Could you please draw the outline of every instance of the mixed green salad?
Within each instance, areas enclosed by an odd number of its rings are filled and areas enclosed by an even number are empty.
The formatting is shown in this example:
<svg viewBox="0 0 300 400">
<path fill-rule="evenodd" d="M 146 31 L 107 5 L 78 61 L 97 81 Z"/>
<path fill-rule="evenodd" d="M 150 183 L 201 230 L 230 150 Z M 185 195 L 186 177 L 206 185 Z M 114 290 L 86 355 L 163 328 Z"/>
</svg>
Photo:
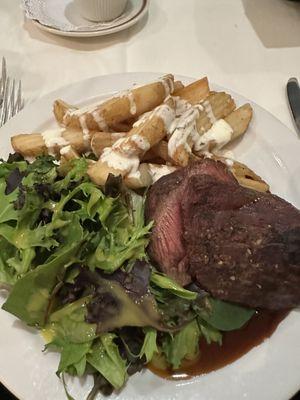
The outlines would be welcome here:
<svg viewBox="0 0 300 400">
<path fill-rule="evenodd" d="M 12 154 L 7 161 L 0 162 L 0 284 L 8 289 L 8 296 L 2 308 L 16 316 L 27 324 L 40 330 L 46 339 L 45 348 L 60 352 L 60 360 L 56 374 L 64 380 L 64 373 L 80 377 L 85 374 L 93 374 L 95 385 L 88 398 L 92 400 L 99 391 L 106 395 L 122 388 L 130 375 L 139 371 L 150 362 L 162 368 L 178 369 L 184 360 L 199 357 L 199 338 L 204 338 L 208 343 L 217 342 L 222 345 L 222 332 L 241 328 L 252 316 L 255 311 L 214 299 L 194 284 L 184 289 L 166 276 L 157 271 L 147 258 L 146 249 L 151 231 L 152 223 L 144 224 L 144 197 L 123 187 L 121 178 L 110 176 L 104 188 L 100 188 L 91 182 L 86 173 L 89 160 L 83 158 L 61 165 L 51 156 L 40 157 L 30 164 L 17 154 Z"/>
</svg>

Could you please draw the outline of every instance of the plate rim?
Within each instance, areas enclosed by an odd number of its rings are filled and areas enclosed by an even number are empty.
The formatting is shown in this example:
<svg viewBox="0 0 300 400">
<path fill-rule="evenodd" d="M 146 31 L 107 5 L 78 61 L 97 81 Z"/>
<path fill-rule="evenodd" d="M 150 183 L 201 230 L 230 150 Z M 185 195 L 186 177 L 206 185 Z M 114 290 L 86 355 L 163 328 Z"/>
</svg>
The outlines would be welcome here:
<svg viewBox="0 0 300 400">
<path fill-rule="evenodd" d="M 144 76 L 150 75 L 150 79 L 152 79 L 153 75 L 160 76 L 164 73 L 154 72 L 130 72 L 128 73 L 121 73 L 107 74 L 95 76 L 90 78 L 81 80 L 64 86 L 45 95 L 31 103 L 28 107 L 35 107 L 40 101 L 49 99 L 57 93 L 69 90 L 75 86 L 83 85 L 91 81 L 99 79 L 105 79 L 106 76 L 112 78 L 118 76 L 118 77 L 131 76 L 143 75 Z M 277 122 L 291 133 L 290 139 L 298 143 L 300 143 L 297 139 L 294 132 L 281 121 L 274 115 L 269 111 L 265 109 L 259 105 L 255 102 L 232 90 L 220 85 L 211 82 L 212 86 L 225 90 L 227 90 L 234 95 L 235 94 L 239 97 L 250 101 L 266 113 L 271 117 L 277 121 Z M 183 79 L 191 81 L 196 78 L 188 76 L 180 75 L 174 75 L 179 79 Z M 10 389 L 9 386 L 4 383 L 2 383 L 6 388 L 18 398 L 18 397 L 15 393 L 15 391 Z M 290 390 L 291 395 L 297 393 L 298 387 L 294 393 L 294 389 Z M 22 117 L 21 113 L 14 118 Z M 26 107 L 24 111 L 25 113 L 27 108 Z"/>
</svg>

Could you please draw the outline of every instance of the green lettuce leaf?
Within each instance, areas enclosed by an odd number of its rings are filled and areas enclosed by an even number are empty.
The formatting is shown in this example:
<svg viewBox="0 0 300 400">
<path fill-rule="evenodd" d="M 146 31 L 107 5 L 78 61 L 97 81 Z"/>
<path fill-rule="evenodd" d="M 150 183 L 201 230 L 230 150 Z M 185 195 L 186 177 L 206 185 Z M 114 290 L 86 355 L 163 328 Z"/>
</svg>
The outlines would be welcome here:
<svg viewBox="0 0 300 400">
<path fill-rule="evenodd" d="M 92 342 L 80 343 L 63 342 L 56 340 L 56 341 L 47 346 L 47 348 L 52 347 L 59 350 L 61 352 L 61 356 L 60 361 L 57 372 L 56 372 L 59 377 L 61 373 L 66 372 L 71 375 L 81 377 L 85 373 L 87 361 L 87 355 L 91 350 Z"/>
<path fill-rule="evenodd" d="M 205 339 L 208 344 L 210 344 L 214 342 L 219 343 L 221 346 L 222 344 L 222 333 L 218 330 L 199 318 L 198 319 L 198 323 L 201 333 Z"/>
<path fill-rule="evenodd" d="M 197 293 L 187 290 L 182 287 L 173 280 L 165 275 L 154 271 L 152 271 L 151 278 L 151 282 L 154 284 L 158 287 L 169 291 L 173 294 L 184 299 L 191 300 L 195 300 L 197 297 Z"/>
<path fill-rule="evenodd" d="M 69 343 L 80 344 L 88 342 L 96 338 L 97 337 L 96 330 L 96 325 L 87 323 L 85 319 L 87 312 L 86 306 L 91 297 L 87 296 L 65 306 L 51 314 L 50 318 L 45 330 L 53 339 L 54 343 Z"/>
<path fill-rule="evenodd" d="M 5 195 L 6 183 L 3 177 L 0 180 L 0 202 L 1 206 L 0 215 L 0 224 L 4 224 L 3 223 L 8 221 L 17 220 L 18 216 L 18 212 L 14 207 L 14 202 L 17 200 L 18 196 L 18 191 L 16 190 L 9 194 L 10 195 Z"/>
<path fill-rule="evenodd" d="M 27 170 L 28 164 L 26 161 L 19 161 L 10 163 L 8 162 L 4 162 L 0 160 L 0 178 L 7 178 L 8 176 L 13 170 L 18 169 L 19 169 L 20 172 L 23 172 Z"/>
<path fill-rule="evenodd" d="M 116 335 L 109 333 L 105 334 L 102 334 L 99 339 L 95 341 L 92 347 L 90 352 L 87 356 L 87 360 L 89 364 L 93 366 L 100 374 L 104 376 L 107 380 L 115 389 L 119 389 L 123 387 L 126 381 L 127 377 L 126 367 L 126 363 L 120 355 L 118 347 L 114 342 Z"/>
<path fill-rule="evenodd" d="M 166 358 L 167 362 L 171 365 L 173 369 L 178 369 L 184 359 L 192 359 L 196 358 L 199 352 L 199 340 L 201 333 L 196 318 L 188 324 L 180 331 L 173 336 L 168 334 L 165 338 L 162 346 L 162 350 Z"/>
<path fill-rule="evenodd" d="M 12 285 L 17 281 L 17 277 L 14 270 L 10 267 L 7 261 L 14 258 L 15 256 L 15 247 L 13 246 L 2 237 L 0 237 L 0 282 L 8 285 Z"/>
<path fill-rule="evenodd" d="M 145 248 L 149 241 L 148 237 L 152 224 L 144 226 L 142 222 L 140 209 L 143 209 L 143 198 L 135 194 L 133 205 L 130 202 L 132 208 L 130 208 L 119 198 L 114 199 L 107 205 L 108 209 L 105 215 L 105 219 L 100 217 L 103 227 L 99 234 L 99 242 L 94 253 L 88 258 L 87 263 L 92 270 L 99 268 L 108 273 L 112 273 L 123 265 L 126 261 L 131 260 L 141 259 L 145 258 Z"/>
<path fill-rule="evenodd" d="M 65 238 L 65 243 L 58 251 L 53 253 L 45 264 L 40 265 L 17 281 L 5 303 L 2 308 L 7 311 L 15 315 L 28 324 L 42 326 L 45 324 L 45 320 L 47 309 L 51 296 L 52 291 L 59 280 L 63 278 L 66 267 L 74 262 L 76 254 L 83 240 L 83 231 L 78 219 L 73 216 L 73 220 L 71 220 L 69 225 L 62 229 L 61 234 Z"/>
<path fill-rule="evenodd" d="M 144 342 L 139 355 L 141 359 L 144 355 L 146 358 L 147 363 L 149 363 L 152 359 L 155 353 L 158 353 L 157 340 L 157 332 L 155 329 L 148 327 L 149 328 L 144 328 L 145 335 Z"/>
</svg>

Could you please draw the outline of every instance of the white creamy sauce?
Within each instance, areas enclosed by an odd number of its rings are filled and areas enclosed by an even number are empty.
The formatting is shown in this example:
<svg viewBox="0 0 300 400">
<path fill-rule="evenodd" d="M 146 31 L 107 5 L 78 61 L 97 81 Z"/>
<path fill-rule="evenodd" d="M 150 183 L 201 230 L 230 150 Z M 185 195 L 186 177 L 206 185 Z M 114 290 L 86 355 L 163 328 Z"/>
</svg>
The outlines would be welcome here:
<svg viewBox="0 0 300 400">
<path fill-rule="evenodd" d="M 144 137 L 138 134 L 135 134 L 129 137 L 137 146 L 139 148 L 143 151 L 145 152 L 149 150 L 150 148 L 150 144 L 148 140 Z"/>
<path fill-rule="evenodd" d="M 70 151 L 71 151 L 71 147 L 72 146 L 69 145 L 65 146 L 60 149 L 60 153 L 62 156 L 66 154 Z"/>
<path fill-rule="evenodd" d="M 62 137 L 63 129 L 50 129 L 52 130 L 47 130 L 42 133 L 42 136 L 46 146 L 50 155 L 55 155 L 54 148 L 55 146 L 62 147 L 68 145 L 68 142 Z"/>
<path fill-rule="evenodd" d="M 175 103 L 175 113 L 176 117 L 180 116 L 185 113 L 188 109 L 190 109 L 192 106 L 189 102 L 177 96 L 175 97 L 171 97 L 174 99 Z"/>
<path fill-rule="evenodd" d="M 170 76 L 166 75 L 159 79 L 159 82 L 161 82 L 164 88 L 165 92 L 165 96 L 167 96 L 174 91 L 174 84 L 173 80 Z"/>
<path fill-rule="evenodd" d="M 113 132 L 115 133 L 111 133 L 111 136 L 113 140 L 116 140 L 125 136 L 125 133 L 123 132 Z"/>
<path fill-rule="evenodd" d="M 129 90 L 128 94 L 128 98 L 130 106 L 130 111 L 131 115 L 135 115 L 137 112 L 137 108 L 135 100 L 134 95 L 131 90 L 130 92 Z"/>
<path fill-rule="evenodd" d="M 27 162 L 31 164 L 32 163 L 36 160 L 36 158 L 32 156 L 25 156 L 24 158 Z"/>
<path fill-rule="evenodd" d="M 166 104 L 163 104 L 154 109 L 153 115 L 154 115 L 162 119 L 164 123 L 165 127 L 165 130 L 168 131 L 171 125 L 174 120 L 175 116 L 175 111 L 173 108 Z"/>
<path fill-rule="evenodd" d="M 191 152 L 192 150 L 191 145 L 198 140 L 199 136 L 196 125 L 197 118 L 199 117 L 199 107 L 195 106 L 196 107 L 191 107 L 180 117 L 174 120 L 170 127 L 169 132 L 171 136 L 168 143 L 168 153 L 171 158 L 174 156 L 178 147 L 183 146 L 187 152 Z"/>
<path fill-rule="evenodd" d="M 107 124 L 104 118 L 101 114 L 99 110 L 96 110 L 92 112 L 92 115 L 100 130 L 103 131 L 108 131 L 109 129 Z"/>
<path fill-rule="evenodd" d="M 86 149 L 89 149 L 90 147 L 90 139 L 89 130 L 87 126 L 86 119 L 86 115 L 84 114 L 79 117 L 79 122 L 82 130 L 83 138 L 84 145 Z"/>
<path fill-rule="evenodd" d="M 222 118 L 214 123 L 212 127 L 205 133 L 201 136 L 199 136 L 199 140 L 195 143 L 195 151 L 205 151 L 209 149 L 210 144 L 214 144 L 214 149 L 217 150 L 223 147 L 231 140 L 233 131 L 232 127 Z"/>
<path fill-rule="evenodd" d="M 150 149 L 150 144 L 148 140 L 144 137 L 137 133 L 130 136 L 123 138 L 120 139 L 115 142 L 113 146 L 113 149 L 118 151 L 124 154 L 125 156 L 130 157 L 135 156 L 137 151 L 136 147 L 142 151 L 140 152 L 145 152 Z"/>
<path fill-rule="evenodd" d="M 220 155 L 223 157 L 234 160 L 235 158 L 234 152 L 230 150 L 222 150 L 224 151 L 220 151 L 219 154 Z"/>
<path fill-rule="evenodd" d="M 128 90 L 120 92 L 113 97 L 115 98 L 127 98 L 129 103 L 129 107 L 130 113 L 131 115 L 135 115 L 137 112 L 137 108 L 134 96 L 134 94 L 131 90 Z"/>
<path fill-rule="evenodd" d="M 138 170 L 134 172 L 130 172 L 127 176 L 128 178 L 140 180 L 141 176 L 141 174 L 139 170 Z"/>
<path fill-rule="evenodd" d="M 139 127 L 149 120 L 155 116 L 161 118 L 164 123 L 165 127 L 165 130 L 168 131 L 170 126 L 173 121 L 175 117 L 175 110 L 167 104 L 163 104 L 157 107 L 152 111 L 144 113 L 133 125 L 134 129 Z"/>
<path fill-rule="evenodd" d="M 155 182 L 163 176 L 167 175 L 173 172 L 177 169 L 176 167 L 164 165 L 152 164 L 150 163 L 148 167 L 150 175 L 151 175 L 154 184 L 154 182 Z"/>
<path fill-rule="evenodd" d="M 234 161 L 231 159 L 227 158 L 225 161 L 225 162 L 228 167 L 232 167 L 234 165 Z"/>
<path fill-rule="evenodd" d="M 133 173 L 137 171 L 138 170 L 140 161 L 138 157 L 134 156 L 130 157 L 123 155 L 115 149 L 112 147 L 108 147 L 104 149 L 102 154 L 100 158 L 101 161 L 107 163 L 108 167 L 119 170 L 124 172 L 124 174 Z"/>
<path fill-rule="evenodd" d="M 212 125 L 213 124 L 217 121 L 217 120 L 213 112 L 210 102 L 207 100 L 206 100 L 202 103 L 204 108 L 204 109 Z"/>
<path fill-rule="evenodd" d="M 79 108 L 68 111 L 68 115 L 73 116 L 79 116 L 87 113 L 91 113 L 94 111 L 109 99 L 105 99 L 87 105 Z"/>
</svg>

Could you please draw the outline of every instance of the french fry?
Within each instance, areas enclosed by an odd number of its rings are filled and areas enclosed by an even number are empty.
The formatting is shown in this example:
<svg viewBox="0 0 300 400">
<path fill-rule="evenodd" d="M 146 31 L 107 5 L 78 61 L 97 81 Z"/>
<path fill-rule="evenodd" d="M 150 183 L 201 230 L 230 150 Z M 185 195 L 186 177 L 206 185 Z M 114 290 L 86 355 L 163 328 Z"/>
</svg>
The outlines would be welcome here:
<svg viewBox="0 0 300 400">
<path fill-rule="evenodd" d="M 159 158 L 167 162 L 171 160 L 170 159 L 168 153 L 168 143 L 164 140 L 162 140 L 145 153 L 142 159 L 143 161 L 147 161 Z"/>
<path fill-rule="evenodd" d="M 175 81 L 174 84 L 174 90 L 172 96 L 174 96 L 174 92 L 175 93 L 180 90 L 184 88 L 185 87 L 183 83 L 180 81 Z"/>
<path fill-rule="evenodd" d="M 203 134 L 200 138 L 198 142 L 195 146 L 195 152 L 197 153 L 205 151 L 209 151 L 210 152 L 214 151 L 219 150 L 239 137 L 245 133 L 248 127 L 252 117 L 252 107 L 248 104 L 246 104 L 241 107 L 232 112 L 232 113 L 223 119 L 218 120 L 212 127 L 212 128 Z"/>
<path fill-rule="evenodd" d="M 126 169 L 116 168 L 115 168 L 107 163 L 106 161 L 102 161 L 101 158 L 96 162 L 94 163 L 89 165 L 88 170 L 87 172 L 91 180 L 95 183 L 100 186 L 104 186 L 109 174 L 112 174 L 116 176 L 120 175 L 124 177 L 128 171 Z"/>
<path fill-rule="evenodd" d="M 109 173 L 125 176 L 137 172 L 140 160 L 147 150 L 162 140 L 165 136 L 168 128 L 175 116 L 175 105 L 174 101 L 170 96 L 163 105 L 157 107 L 150 113 L 140 120 L 138 124 L 128 133 L 126 137 L 120 139 L 111 147 L 105 149 L 98 162 L 88 169 L 88 174 L 93 181 L 99 185 L 104 185 Z"/>
<path fill-rule="evenodd" d="M 66 113 L 69 112 L 75 111 L 78 108 L 72 105 L 71 105 L 60 99 L 58 99 L 54 101 L 53 108 L 53 112 L 56 119 L 59 124 L 59 125 L 63 125 L 63 120 Z"/>
<path fill-rule="evenodd" d="M 161 177 L 170 173 L 174 172 L 178 167 L 157 164 L 149 163 L 141 163 L 137 173 L 131 175 L 127 175 L 124 179 L 124 182 L 127 187 L 134 189 L 144 188 L 149 186 L 155 182 Z"/>
<path fill-rule="evenodd" d="M 240 185 L 249 189 L 250 189 L 261 192 L 268 192 L 269 190 L 269 185 L 265 182 L 261 180 L 262 181 L 259 181 L 251 179 L 238 176 L 236 177 Z"/>
<path fill-rule="evenodd" d="M 201 104 L 203 108 L 198 119 L 196 123 L 198 133 L 204 133 L 210 129 L 216 120 L 224 118 L 230 114 L 234 110 L 236 106 L 234 101 L 230 95 L 224 92 L 212 92 Z"/>
<path fill-rule="evenodd" d="M 240 184 L 242 186 L 255 190 L 263 192 L 266 192 L 270 189 L 268 184 L 258 175 L 252 170 L 244 164 L 234 160 L 233 162 L 229 163 L 230 164 L 229 168 Z"/>
<path fill-rule="evenodd" d="M 61 160 L 62 162 L 62 158 L 65 161 L 69 161 L 73 159 L 77 159 L 81 157 L 80 156 L 74 149 L 71 145 L 66 145 L 68 146 L 62 147 L 60 150 Z"/>
<path fill-rule="evenodd" d="M 135 121 L 136 123 L 136 119 L 131 119 L 126 121 L 117 123 L 116 124 L 112 124 L 110 128 L 112 132 L 125 132 L 123 133 L 129 132 L 132 128 Z"/>
<path fill-rule="evenodd" d="M 84 130 L 93 130 L 108 131 L 108 128 L 113 126 L 119 123 L 130 119 L 133 117 L 137 117 L 162 103 L 165 98 L 174 91 L 174 79 L 173 75 L 169 74 L 157 81 L 140 87 L 134 87 L 130 90 L 116 95 L 109 99 L 93 106 L 92 108 L 86 107 L 76 110 L 66 111 L 63 117 L 62 122 L 64 125 Z M 56 113 L 56 115 L 61 115 L 61 113 Z M 57 107 L 57 102 L 55 107 Z"/>
<path fill-rule="evenodd" d="M 98 157 L 100 157 L 105 147 L 110 147 L 119 139 L 126 136 L 126 133 L 121 132 L 119 133 L 101 132 L 97 132 L 92 136 L 91 143 L 91 148 L 93 153 Z"/>
<path fill-rule="evenodd" d="M 136 173 L 125 176 L 124 181 L 125 185 L 130 188 L 132 189 L 136 189 L 143 188 L 150 186 L 153 182 L 153 180 L 149 170 L 149 164 L 143 163 L 141 163 Z"/>
<path fill-rule="evenodd" d="M 234 108 L 235 104 L 231 96 L 223 92 L 210 94 L 206 100 L 186 110 L 177 121 L 171 133 L 168 145 L 168 153 L 174 164 L 181 166 L 185 166 L 189 163 L 190 157 L 193 151 L 197 153 L 203 151 L 209 151 L 214 147 L 220 148 L 224 145 L 223 140 L 223 136 L 217 137 L 214 131 L 222 123 L 227 125 L 222 127 L 221 134 L 229 126 L 222 118 L 228 115 Z M 226 132 L 226 137 L 231 137 L 231 133 Z M 216 123 L 216 127 L 212 125 L 221 118 L 221 120 Z M 236 119 L 241 118 L 240 112 Z"/>
<path fill-rule="evenodd" d="M 84 153 L 90 149 L 90 140 L 94 133 L 95 132 L 90 132 L 85 136 L 81 130 L 67 128 L 69 129 L 64 129 L 48 130 L 43 133 L 21 134 L 16 135 L 11 138 L 11 143 L 14 150 L 26 157 L 35 157 L 47 154 L 58 155 L 61 148 L 70 144 L 74 150 L 80 154 Z"/>
<path fill-rule="evenodd" d="M 166 135 L 169 127 L 175 116 L 175 110 L 174 112 L 175 102 L 171 97 L 167 99 L 163 105 L 159 106 L 137 123 L 124 139 L 120 140 L 114 145 L 114 149 L 125 155 L 142 157 L 146 152 L 161 141 Z"/>
<path fill-rule="evenodd" d="M 227 165 L 228 169 L 230 170 L 241 186 L 254 190 L 262 192 L 268 192 L 270 188 L 268 184 L 258 175 L 252 170 L 244 164 L 235 160 L 230 159 L 223 156 L 212 154 L 211 157 L 212 159 L 220 161 Z"/>
<path fill-rule="evenodd" d="M 35 157 L 40 155 L 44 155 L 48 154 L 48 149 L 46 146 L 41 134 L 37 133 L 38 134 L 19 134 L 11 137 L 11 144 L 14 151 L 20 154 L 25 157 Z"/>
<path fill-rule="evenodd" d="M 210 90 L 209 88 L 208 79 L 205 77 L 190 84 L 180 89 L 176 90 L 173 94 L 173 96 L 177 96 L 185 100 L 191 104 L 193 104 L 191 105 L 197 104 L 204 100 L 209 94 Z"/>
<path fill-rule="evenodd" d="M 252 118 L 253 112 L 251 105 L 247 103 L 234 111 L 226 117 L 224 118 L 227 123 L 232 127 L 233 131 L 232 137 L 231 140 L 232 141 L 236 139 L 244 134 L 248 128 L 249 125 Z"/>
</svg>

